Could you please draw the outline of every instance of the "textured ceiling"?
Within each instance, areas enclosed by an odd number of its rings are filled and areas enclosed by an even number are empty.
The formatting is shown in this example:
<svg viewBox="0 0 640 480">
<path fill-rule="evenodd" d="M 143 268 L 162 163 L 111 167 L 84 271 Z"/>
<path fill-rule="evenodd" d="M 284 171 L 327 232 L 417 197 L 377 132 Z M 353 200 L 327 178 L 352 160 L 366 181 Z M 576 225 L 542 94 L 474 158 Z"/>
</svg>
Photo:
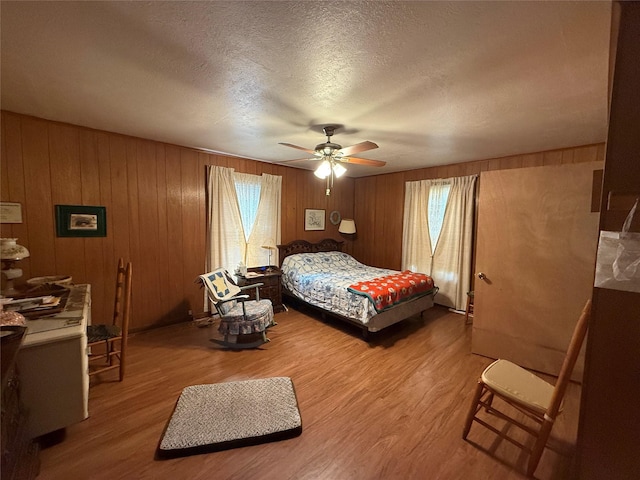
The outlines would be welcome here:
<svg viewBox="0 0 640 480">
<path fill-rule="evenodd" d="M 383 168 L 350 165 L 348 175 L 355 177 L 600 142 L 606 139 L 608 62 L 611 7 L 609 2 L 420 2 L 379 1 L 359 2 L 274 1 L 194 2 L 1 2 L 1 107 L 6 110 L 126 134 L 272 162 L 297 159 L 306 154 L 277 144 L 281 141 L 311 148 L 325 140 L 320 125 L 341 124 L 332 141 L 347 146 L 366 140 L 376 142 L 380 148 L 358 155 L 388 162 Z M 314 161 L 294 165 L 312 169 Z"/>
</svg>

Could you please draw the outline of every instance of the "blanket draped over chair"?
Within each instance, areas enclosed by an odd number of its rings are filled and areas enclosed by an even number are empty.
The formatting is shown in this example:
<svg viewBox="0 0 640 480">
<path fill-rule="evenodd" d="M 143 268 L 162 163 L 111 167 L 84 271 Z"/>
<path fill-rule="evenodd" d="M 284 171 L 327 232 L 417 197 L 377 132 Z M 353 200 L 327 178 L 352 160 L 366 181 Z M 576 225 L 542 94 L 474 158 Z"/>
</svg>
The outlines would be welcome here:
<svg viewBox="0 0 640 480">
<path fill-rule="evenodd" d="M 412 272 L 407 270 L 398 273 L 352 284 L 348 288 L 349 291 L 369 298 L 378 312 L 398 303 L 408 300 L 417 295 L 428 291 L 434 289 L 434 283 L 432 278 L 425 274 Z"/>
</svg>

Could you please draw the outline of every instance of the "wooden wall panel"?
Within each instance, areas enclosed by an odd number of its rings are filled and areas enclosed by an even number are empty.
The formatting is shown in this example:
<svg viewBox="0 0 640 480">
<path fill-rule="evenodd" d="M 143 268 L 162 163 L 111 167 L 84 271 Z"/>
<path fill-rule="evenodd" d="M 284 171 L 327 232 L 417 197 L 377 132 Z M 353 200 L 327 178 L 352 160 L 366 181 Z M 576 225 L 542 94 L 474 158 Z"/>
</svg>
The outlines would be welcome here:
<svg viewBox="0 0 640 480">
<path fill-rule="evenodd" d="M 92 285 L 92 313 L 96 318 L 97 322 L 111 314 L 113 307 L 113 302 L 115 291 L 116 272 L 114 267 L 117 263 L 114 237 L 112 228 L 113 224 L 112 194 L 111 176 L 110 140 L 108 134 L 97 131 L 97 147 L 99 202 L 93 205 L 106 206 L 107 230 L 107 236 L 96 241 L 87 241 L 90 249 L 101 249 L 102 268 L 94 271 L 88 270 L 91 274 L 86 281 Z"/>
<path fill-rule="evenodd" d="M 59 124 L 50 124 L 48 128 L 49 132 L 49 161 L 51 176 L 51 201 L 54 207 L 58 205 L 80 205 L 82 201 L 82 183 L 79 154 L 79 139 L 78 130 L 70 126 Z M 70 275 L 78 282 L 83 282 L 86 277 L 84 256 L 77 253 L 84 250 L 84 240 L 80 238 L 56 236 L 54 242 L 55 247 L 56 263 L 63 264 L 67 267 L 66 273 Z"/>
<path fill-rule="evenodd" d="M 378 206 L 385 220 L 385 228 L 397 233 L 396 236 L 402 238 L 403 224 L 403 208 L 398 210 L 398 204 L 386 202 Z M 392 174 L 386 179 L 378 178 L 376 184 L 377 191 L 387 191 L 391 197 L 402 199 L 402 204 L 404 207 L 404 187 L 403 182 L 397 181 L 403 174 Z M 381 238 L 382 244 L 378 247 L 383 253 L 385 259 L 394 264 L 400 264 L 402 259 L 402 250 L 395 243 L 387 242 Z"/>
<path fill-rule="evenodd" d="M 198 152 L 190 149 L 180 148 L 181 183 L 182 235 L 182 247 L 185 252 L 195 252 L 184 256 L 182 261 L 183 269 L 182 285 L 184 286 L 184 294 L 189 310 L 196 311 L 202 310 L 202 296 L 197 289 L 189 288 L 203 271 L 204 267 L 205 237 L 203 232 L 201 233 L 200 227 L 204 220 L 199 218 L 200 211 L 198 204 L 199 199 L 198 190 L 205 188 L 204 183 L 200 181 Z"/>
<path fill-rule="evenodd" d="M 376 259 L 376 252 L 372 244 L 373 239 L 380 237 L 387 237 L 386 230 L 383 234 L 384 227 L 382 218 L 378 217 L 382 221 L 376 222 L 376 214 L 375 210 L 376 200 L 374 193 L 375 189 L 376 177 L 366 177 L 356 180 L 355 193 L 356 202 L 354 208 L 354 214 L 357 232 L 355 236 L 353 249 L 355 258 L 366 264 L 372 265 L 377 264 Z M 388 199 L 393 203 L 397 204 L 398 199 Z M 380 192 L 380 196 L 387 198 L 384 192 Z"/>
<path fill-rule="evenodd" d="M 173 146 L 165 146 L 166 158 L 167 208 L 167 225 L 168 255 L 165 260 L 168 264 L 169 304 L 166 318 L 163 318 L 164 322 L 171 322 L 178 312 L 188 312 L 189 308 L 184 293 L 184 269 L 181 252 L 184 252 L 183 243 L 183 228 L 181 202 L 181 187 L 182 181 L 180 165 L 180 148 Z"/>
<path fill-rule="evenodd" d="M 98 132 L 87 130 L 79 130 L 79 151 L 81 186 L 82 191 L 81 200 L 81 205 L 102 205 L 100 182 L 100 161 L 98 157 Z M 92 282 L 92 292 L 98 292 L 93 294 L 92 308 L 97 312 L 102 312 L 111 307 L 113 303 L 106 301 L 104 292 L 106 280 L 104 260 L 102 254 L 106 244 L 106 238 L 97 238 L 92 241 L 83 241 L 84 253 L 85 278 L 87 278 L 87 272 L 91 272 Z M 96 317 L 94 323 L 102 320 Z"/>
<path fill-rule="evenodd" d="M 0 174 L 3 178 L 0 180 L 1 196 L 2 201 L 8 201 L 12 198 L 19 199 L 24 209 L 25 188 L 24 177 L 24 169 L 22 159 L 22 150 L 20 128 L 20 123 L 18 118 L 14 116 L 8 116 L 2 122 L 3 135 L 7 135 L 11 140 L 2 144 L 2 153 L 4 161 L 0 162 L 1 169 Z M 23 222 L 22 224 L 1 224 L 2 237 L 15 237 L 19 239 L 24 239 L 28 237 L 27 225 Z M 20 267 L 28 274 L 28 267 L 23 266 Z M 29 262 L 26 259 L 22 264 Z"/>
<path fill-rule="evenodd" d="M 303 213 L 298 214 L 298 208 L 296 195 L 297 176 L 294 169 L 289 175 L 283 175 L 281 201 L 282 206 L 281 223 L 281 239 L 283 243 L 286 243 L 285 239 L 297 239 L 299 224 L 297 220 Z"/>
<path fill-rule="evenodd" d="M 9 190 L 8 170 L 7 165 L 8 149 L 7 142 L 3 142 L 0 148 L 0 152 L 4 161 L 0 161 L 0 201 L 6 201 L 6 199 L 10 197 Z M 7 136 L 6 120 L 2 122 L 0 122 L 0 127 L 2 134 L 2 138 L 6 138 Z M 12 227 L 12 224 L 9 224 L 0 226 L 0 231 L 4 233 L 10 231 Z M 13 136 L 14 141 L 20 139 L 20 134 L 13 133 L 12 138 Z M 12 117 L 6 116 L 10 118 Z"/>
<path fill-rule="evenodd" d="M 52 190 L 49 154 L 48 123 L 42 120 L 27 117 L 21 121 L 21 135 L 24 169 L 25 195 L 23 199 L 13 198 L 9 200 L 23 203 L 23 222 L 26 222 L 28 239 L 21 239 L 29 249 L 31 255 L 28 261 L 22 261 L 25 276 L 41 276 L 57 273 L 56 262 L 54 208 L 52 201 Z M 24 268 L 24 264 L 31 265 L 30 271 Z"/>
<path fill-rule="evenodd" d="M 57 274 L 72 274 L 76 283 L 90 283 L 92 287 L 92 314 L 96 320 L 111 316 L 117 259 L 121 257 L 133 263 L 132 331 L 140 330 L 186 320 L 189 309 L 198 314 L 203 308 L 203 293 L 194 281 L 204 268 L 205 240 L 205 165 L 222 165 L 243 173 L 279 175 L 283 177 L 282 204 L 282 243 L 299 238 L 315 241 L 328 237 L 343 238 L 328 220 L 330 211 L 338 210 L 344 218 L 353 217 L 354 178 L 338 179 L 330 196 L 326 196 L 324 186 L 310 171 L 223 155 L 50 121 L 3 111 L 0 172 L 1 200 L 22 203 L 24 220 L 22 224 L 2 224 L 2 236 L 16 236 L 31 252 L 31 257 L 20 262 L 24 272 L 23 281 L 30 277 Z M 107 236 L 103 238 L 57 238 L 55 232 L 54 204 L 102 205 L 107 209 Z M 304 208 L 326 209 L 327 220 L 325 231 L 305 232 L 304 227 Z"/>
<path fill-rule="evenodd" d="M 107 210 L 111 209 L 112 213 L 111 218 L 111 224 L 107 226 L 107 231 L 112 233 L 114 240 L 114 252 L 119 256 L 123 257 L 126 261 L 131 258 L 129 240 L 130 233 L 129 224 L 127 169 L 126 144 L 126 138 L 118 135 L 109 137 L 109 157 L 111 177 L 111 204 L 107 206 Z"/>
<path fill-rule="evenodd" d="M 168 279 L 171 274 L 168 260 L 170 251 L 169 246 L 168 193 L 167 171 L 166 164 L 166 150 L 164 145 L 156 143 L 155 148 L 156 180 L 157 191 L 155 200 L 158 223 L 157 237 L 154 250 L 157 260 L 157 271 L 158 279 Z M 170 285 L 168 281 L 156 282 L 157 288 L 157 295 L 156 300 L 160 315 L 155 318 L 157 323 L 163 323 L 170 320 L 167 314 L 170 310 L 171 303 L 170 299 L 172 295 Z"/>
<path fill-rule="evenodd" d="M 126 201 L 126 217 L 128 221 L 129 254 L 128 259 L 138 259 L 137 264 L 137 271 L 138 275 L 132 278 L 132 290 L 139 291 L 144 287 L 141 277 L 141 273 L 146 269 L 146 266 L 141 260 L 140 235 L 139 205 L 138 182 L 138 139 L 127 137 L 125 138 L 126 178 L 126 182 L 121 186 L 126 187 L 126 193 L 124 197 Z M 139 311 L 145 311 L 145 301 L 140 301 L 138 307 Z"/>
<path fill-rule="evenodd" d="M 204 267 L 205 189 L 205 165 L 227 166 L 243 173 L 282 175 L 282 243 L 299 238 L 316 241 L 329 237 L 345 241 L 345 250 L 363 262 L 389 268 L 400 268 L 401 258 L 404 183 L 409 180 L 475 174 L 485 170 L 557 163 L 570 159 L 574 162 L 604 159 L 604 145 L 596 145 L 563 150 L 476 161 L 356 179 L 342 177 L 336 180 L 330 196 L 325 195 L 325 184 L 310 171 L 202 151 L 54 122 L 2 111 L 2 156 L 1 174 L 2 201 L 22 202 L 24 222 L 16 225 L 2 224 L 2 234 L 16 236 L 31 252 L 31 257 L 20 263 L 27 277 L 56 274 L 72 274 L 75 281 L 91 283 L 93 288 L 93 313 L 97 318 L 110 315 L 115 281 L 115 265 L 120 256 L 134 264 L 134 293 L 132 331 L 187 320 L 189 309 L 196 313 L 202 310 L 202 293 L 193 281 Z M 60 239 L 55 236 L 54 207 L 56 203 L 107 206 L 107 238 Z M 326 215 L 324 231 L 304 231 L 304 212 L 306 208 L 323 209 Z M 341 235 L 328 219 L 334 209 L 344 218 L 355 218 L 357 235 Z"/>
<path fill-rule="evenodd" d="M 160 221 L 157 205 L 158 201 L 158 168 L 156 160 L 156 149 L 154 143 L 147 141 L 138 141 L 137 146 L 137 165 L 138 169 L 137 184 L 138 224 L 137 222 L 139 249 L 139 260 L 134 285 L 139 289 L 146 285 L 153 285 L 160 276 L 159 271 L 159 263 L 162 258 L 158 256 Z M 140 308 L 157 318 L 162 315 L 162 304 L 147 294 L 140 299 Z"/>
<path fill-rule="evenodd" d="M 640 363 L 637 355 L 640 350 L 640 293 L 616 290 L 612 288 L 594 288 L 592 311 L 587 341 L 585 375 L 581 399 L 580 422 L 578 431 L 577 468 L 576 478 L 584 480 L 611 479 L 640 479 L 640 457 L 637 452 L 640 441 L 640 411 L 637 407 L 640 394 Z M 604 172 L 599 224 L 601 230 L 620 231 L 630 208 L 617 208 L 607 202 L 611 193 L 626 193 L 640 196 L 640 162 L 638 158 L 640 143 L 638 128 L 640 121 L 640 62 L 640 2 L 621 2 L 613 2 L 613 18 L 611 32 L 610 76 L 611 82 L 608 140 Z M 637 210 L 629 231 L 640 232 L 640 219 Z"/>
<path fill-rule="evenodd" d="M 404 208 L 404 185 L 408 181 L 479 174 L 483 171 L 499 170 L 548 165 L 559 165 L 563 163 L 578 163 L 604 160 L 604 144 L 594 144 L 580 147 L 533 153 L 426 168 L 397 173 L 355 179 L 355 218 L 358 230 L 353 248 L 355 257 L 362 262 L 386 268 L 401 269 L 402 229 L 402 220 Z"/>
</svg>

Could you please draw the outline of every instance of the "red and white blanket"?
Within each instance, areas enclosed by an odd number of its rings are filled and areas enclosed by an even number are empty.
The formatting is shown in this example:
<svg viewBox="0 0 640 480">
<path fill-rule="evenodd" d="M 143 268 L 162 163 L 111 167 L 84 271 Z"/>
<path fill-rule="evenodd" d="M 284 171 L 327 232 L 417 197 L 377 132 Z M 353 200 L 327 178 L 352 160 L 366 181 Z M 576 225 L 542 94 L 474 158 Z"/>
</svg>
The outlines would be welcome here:
<svg viewBox="0 0 640 480">
<path fill-rule="evenodd" d="M 411 298 L 419 294 L 430 291 L 434 288 L 434 283 L 432 278 L 425 274 L 412 272 L 408 270 L 399 273 L 373 279 L 373 280 L 360 282 L 350 285 L 347 289 L 351 292 L 366 296 L 373 302 L 375 309 L 379 312 L 391 306 Z"/>
</svg>

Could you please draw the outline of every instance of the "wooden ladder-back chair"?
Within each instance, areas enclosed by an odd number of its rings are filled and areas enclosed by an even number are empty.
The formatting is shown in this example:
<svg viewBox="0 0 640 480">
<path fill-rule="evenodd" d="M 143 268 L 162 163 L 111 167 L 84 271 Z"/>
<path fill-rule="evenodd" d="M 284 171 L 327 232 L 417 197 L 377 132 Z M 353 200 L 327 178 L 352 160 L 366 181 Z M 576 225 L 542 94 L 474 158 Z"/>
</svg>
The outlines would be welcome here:
<svg viewBox="0 0 640 480">
<path fill-rule="evenodd" d="M 526 474 L 531 477 L 535 472 L 547 442 L 556 417 L 560 413 L 565 392 L 587 331 L 588 321 L 590 315 L 591 303 L 589 299 L 583 309 L 575 328 L 555 386 L 515 364 L 503 359 L 496 360 L 483 371 L 478 383 L 463 431 L 463 439 L 467 439 L 473 421 L 477 422 L 523 450 L 530 455 Z M 486 412 L 510 423 L 533 436 L 535 440 L 531 448 L 519 442 L 478 416 L 483 408 Z M 496 396 L 532 420 L 532 425 L 525 424 L 496 409 L 492 403 Z"/>
<path fill-rule="evenodd" d="M 90 376 L 116 369 L 119 369 L 119 381 L 123 380 L 125 371 L 126 349 L 128 333 L 130 312 L 132 267 L 130 262 L 125 265 L 121 257 L 118 263 L 116 279 L 115 298 L 113 316 L 111 324 L 92 324 L 87 327 L 89 371 Z"/>
</svg>

